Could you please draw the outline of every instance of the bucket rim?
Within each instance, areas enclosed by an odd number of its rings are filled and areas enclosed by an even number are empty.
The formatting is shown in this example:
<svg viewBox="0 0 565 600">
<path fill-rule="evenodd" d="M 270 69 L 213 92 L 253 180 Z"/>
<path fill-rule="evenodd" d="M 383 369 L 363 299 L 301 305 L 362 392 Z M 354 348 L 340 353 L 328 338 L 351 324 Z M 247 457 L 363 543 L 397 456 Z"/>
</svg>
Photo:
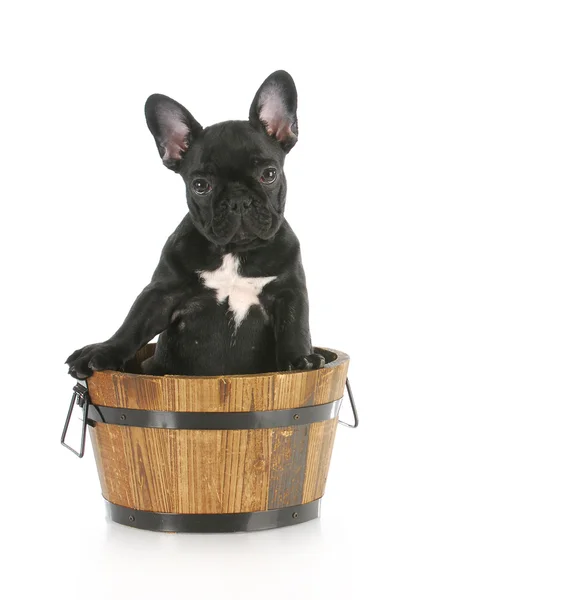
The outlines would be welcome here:
<svg viewBox="0 0 565 600">
<path fill-rule="evenodd" d="M 314 352 L 319 351 L 335 354 L 335 358 L 324 365 L 321 369 L 309 370 L 275 371 L 261 373 L 249 374 L 214 375 L 206 376 L 182 375 L 155 375 L 112 370 L 96 371 L 88 379 L 104 374 L 139 379 L 177 379 L 200 380 L 212 380 L 217 379 L 221 380 L 234 379 L 268 377 L 274 376 L 287 378 L 306 373 L 313 373 L 329 369 L 333 369 L 350 360 L 350 356 L 346 352 L 323 346 L 314 346 Z M 147 343 L 142 349 L 149 346 L 156 346 L 156 343 Z"/>
</svg>

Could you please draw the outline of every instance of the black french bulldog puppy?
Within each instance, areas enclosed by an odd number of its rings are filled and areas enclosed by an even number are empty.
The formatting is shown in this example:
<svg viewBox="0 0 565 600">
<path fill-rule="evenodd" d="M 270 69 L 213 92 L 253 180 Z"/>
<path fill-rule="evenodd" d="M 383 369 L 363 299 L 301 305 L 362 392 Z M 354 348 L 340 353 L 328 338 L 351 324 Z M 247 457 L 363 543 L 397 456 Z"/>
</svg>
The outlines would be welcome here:
<svg viewBox="0 0 565 600">
<path fill-rule="evenodd" d="M 183 106 L 162 94 L 148 97 L 145 108 L 147 122 L 165 166 L 181 175 L 185 183 L 189 212 L 166 242 L 151 281 L 136 299 L 123 324 L 108 341 L 83 347 L 68 356 L 69 373 L 80 380 L 97 370 L 123 370 L 125 362 L 156 335 L 160 334 L 154 356 L 144 361 L 142 367 L 143 373 L 194 375 L 249 374 L 279 370 L 309 370 L 323 366 L 325 358 L 313 352 L 309 330 L 308 299 L 298 240 L 283 215 L 287 186 L 283 168 L 286 155 L 297 141 L 297 92 L 291 76 L 283 70 L 269 76 L 259 88 L 251 105 L 248 121 L 228 121 L 203 128 Z"/>
</svg>

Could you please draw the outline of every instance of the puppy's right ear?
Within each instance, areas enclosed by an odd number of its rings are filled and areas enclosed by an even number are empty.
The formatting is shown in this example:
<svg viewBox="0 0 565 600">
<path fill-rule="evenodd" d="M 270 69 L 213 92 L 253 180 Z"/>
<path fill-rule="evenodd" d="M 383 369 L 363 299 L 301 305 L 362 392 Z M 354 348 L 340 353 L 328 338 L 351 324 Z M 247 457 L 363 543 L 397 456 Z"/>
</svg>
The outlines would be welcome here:
<svg viewBox="0 0 565 600">
<path fill-rule="evenodd" d="M 159 94 L 153 94 L 147 100 L 145 106 L 145 113 L 147 124 L 154 137 L 160 155 L 165 166 L 178 173 L 184 154 L 192 142 L 203 131 L 202 127 L 182 105 L 167 96 Z"/>
</svg>

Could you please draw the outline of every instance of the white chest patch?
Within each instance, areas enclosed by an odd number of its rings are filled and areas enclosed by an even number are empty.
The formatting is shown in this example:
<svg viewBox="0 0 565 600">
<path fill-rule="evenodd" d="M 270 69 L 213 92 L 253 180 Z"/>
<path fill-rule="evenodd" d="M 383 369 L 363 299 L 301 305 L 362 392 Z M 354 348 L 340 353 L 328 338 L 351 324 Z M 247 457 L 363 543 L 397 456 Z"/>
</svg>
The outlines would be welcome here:
<svg viewBox="0 0 565 600">
<path fill-rule="evenodd" d="M 239 275 L 239 259 L 232 254 L 225 254 L 222 265 L 216 271 L 200 271 L 199 274 L 204 284 L 207 288 L 216 290 L 218 304 L 228 300 L 229 308 L 233 312 L 236 329 L 245 318 L 251 306 L 260 304 L 258 297 L 264 286 L 276 279 L 276 276 L 262 277 L 243 277 Z"/>
</svg>

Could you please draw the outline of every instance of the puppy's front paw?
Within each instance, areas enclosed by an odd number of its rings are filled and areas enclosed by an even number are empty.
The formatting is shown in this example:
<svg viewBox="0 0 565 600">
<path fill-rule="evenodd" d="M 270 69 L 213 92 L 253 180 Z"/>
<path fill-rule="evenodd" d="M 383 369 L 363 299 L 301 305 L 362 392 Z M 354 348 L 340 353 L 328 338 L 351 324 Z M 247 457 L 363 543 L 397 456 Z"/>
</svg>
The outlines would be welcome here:
<svg viewBox="0 0 565 600">
<path fill-rule="evenodd" d="M 308 355 L 302 356 L 288 363 L 287 370 L 294 371 L 309 370 L 313 370 L 321 368 L 325 365 L 325 360 L 323 356 L 319 354 L 313 353 Z"/>
<path fill-rule="evenodd" d="M 65 362 L 69 365 L 69 374 L 78 379 L 85 379 L 92 375 L 93 371 L 108 370 L 122 370 L 125 360 L 122 352 L 117 348 L 111 344 L 105 342 L 88 345 L 72 353 Z"/>
</svg>

